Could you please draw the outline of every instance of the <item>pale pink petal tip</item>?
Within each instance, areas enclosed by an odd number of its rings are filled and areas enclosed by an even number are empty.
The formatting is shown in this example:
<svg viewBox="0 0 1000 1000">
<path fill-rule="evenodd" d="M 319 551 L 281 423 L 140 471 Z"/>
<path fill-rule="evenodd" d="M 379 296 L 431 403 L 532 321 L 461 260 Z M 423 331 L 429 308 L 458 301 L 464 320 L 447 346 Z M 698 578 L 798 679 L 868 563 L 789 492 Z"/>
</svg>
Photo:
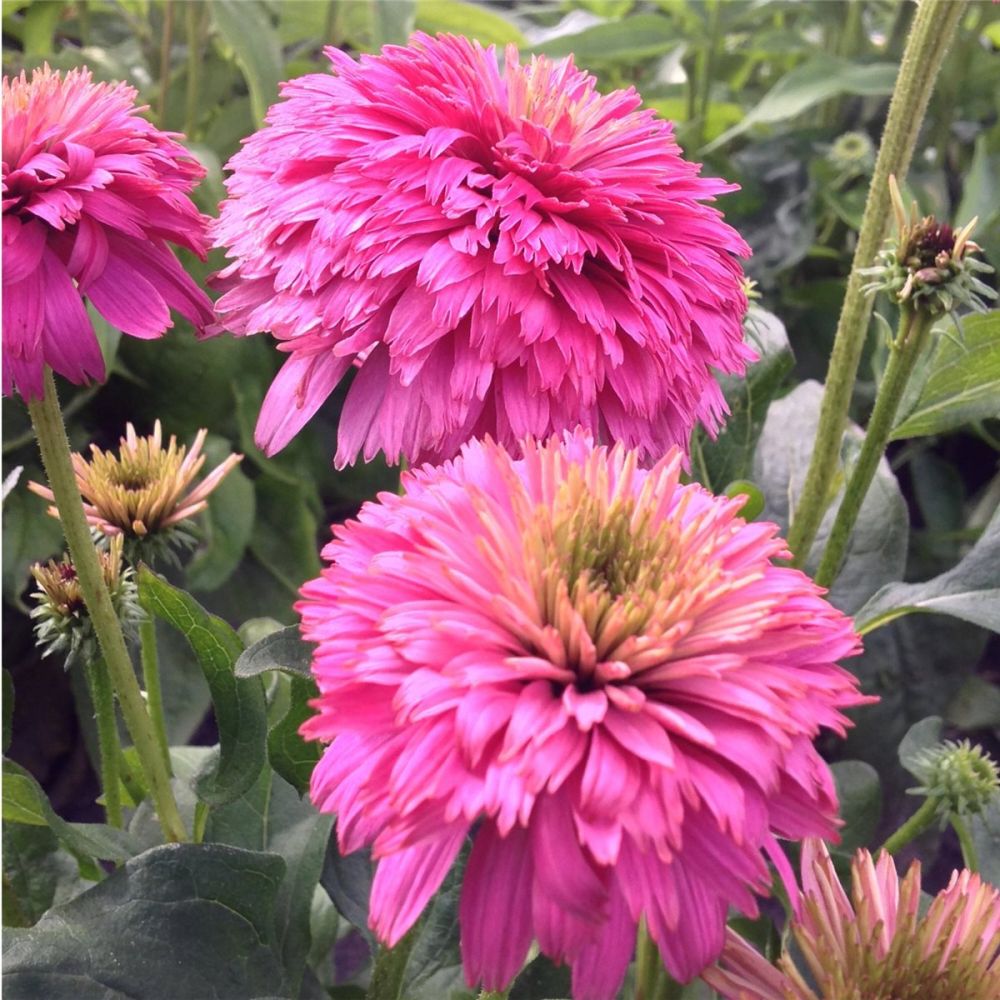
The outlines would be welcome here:
<svg viewBox="0 0 1000 1000">
<path fill-rule="evenodd" d="M 114 328 L 143 339 L 160 337 L 171 324 L 170 310 L 180 313 L 201 332 L 213 319 L 212 303 L 185 272 L 167 245 L 171 243 L 206 257 L 206 221 L 187 195 L 205 172 L 172 134 L 164 133 L 138 115 L 134 90 L 124 84 L 93 83 L 88 69 L 72 70 L 63 76 L 47 67 L 3 81 L 3 392 L 33 399 L 42 396 L 45 365 L 77 384 L 105 378 L 104 361 L 83 301 L 87 299 Z"/>
<path fill-rule="evenodd" d="M 582 424 L 604 441 L 620 441 L 654 459 L 674 444 L 684 448 L 696 423 L 714 433 L 726 411 L 715 373 L 739 374 L 752 356 L 741 327 L 747 304 L 740 261 L 749 248 L 711 203 L 734 186 L 699 174 L 699 165 L 683 160 L 670 123 L 657 119 L 631 90 L 600 95 L 593 78 L 567 62 L 535 57 L 522 64 L 512 49 L 499 69 L 495 52 L 461 37 L 416 34 L 408 45 L 355 61 L 331 49 L 332 74 L 303 76 L 286 84 L 263 129 L 251 136 L 229 164 L 228 194 L 212 233 L 232 262 L 217 277 L 219 323 L 240 336 L 268 330 L 301 366 L 282 369 L 257 432 L 270 451 L 281 447 L 333 389 L 333 379 L 311 381 L 307 370 L 320 353 L 359 365 L 344 405 L 337 454 L 338 466 L 379 453 L 416 463 L 453 457 L 465 441 L 489 434 L 510 449 L 525 435 L 543 436 Z"/>
<path fill-rule="evenodd" d="M 364 505 L 357 520 L 335 527 L 323 574 L 305 585 L 298 605 L 304 638 L 315 644 L 316 715 L 303 726 L 303 735 L 330 743 L 312 777 L 311 796 L 319 810 L 337 814 L 341 851 L 372 845 L 378 868 L 372 896 L 372 926 L 382 940 L 393 943 L 411 926 L 470 836 L 460 907 L 462 956 L 468 983 L 502 991 L 521 968 L 534 940 L 549 958 L 571 965 L 576 1000 L 612 1000 L 631 960 L 638 923 L 643 919 L 674 977 L 688 981 L 719 956 L 730 908 L 752 916 L 771 883 L 770 857 L 792 882 L 777 839 L 836 829 L 837 804 L 829 771 L 812 744 L 822 729 L 846 726 L 842 709 L 863 703 L 855 678 L 833 662 L 860 649 L 851 621 L 831 606 L 804 573 L 775 564 L 786 550 L 773 525 L 742 522 L 731 501 L 679 480 L 683 455 L 676 449 L 647 471 L 635 451 L 595 446 L 585 430 L 540 443 L 524 440 L 517 459 L 494 441 L 468 443 L 453 462 L 411 470 L 403 479 L 404 493 Z"/>
</svg>

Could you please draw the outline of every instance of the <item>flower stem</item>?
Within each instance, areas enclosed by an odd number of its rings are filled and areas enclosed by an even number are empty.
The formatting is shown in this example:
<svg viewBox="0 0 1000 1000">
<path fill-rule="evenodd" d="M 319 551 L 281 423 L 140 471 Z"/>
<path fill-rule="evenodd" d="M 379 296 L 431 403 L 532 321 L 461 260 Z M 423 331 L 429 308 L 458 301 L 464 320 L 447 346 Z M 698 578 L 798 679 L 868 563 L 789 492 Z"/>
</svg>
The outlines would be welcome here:
<svg viewBox="0 0 1000 1000">
<path fill-rule="evenodd" d="M 636 981 L 635 1000 L 669 1000 L 678 995 L 675 983 L 666 972 L 657 947 L 650 936 L 644 920 L 639 926 L 636 956 Z"/>
<path fill-rule="evenodd" d="M 86 665 L 86 678 L 96 718 L 99 750 L 100 775 L 107 821 L 113 827 L 121 828 L 123 824 L 120 790 L 119 760 L 120 750 L 115 713 L 114 697 L 106 665 L 102 659 L 98 658 Z"/>
<path fill-rule="evenodd" d="M 966 7 L 966 0 L 922 0 L 913 21 L 889 109 L 859 234 L 830 360 L 812 458 L 787 538 L 796 566 L 804 564 L 833 494 L 832 486 L 839 467 L 839 452 L 862 349 L 866 340 L 872 305 L 862 289 L 865 280 L 859 269 L 871 266 L 883 239 L 890 216 L 889 175 L 894 174 L 901 182 L 905 177 L 933 87 L 946 52 Z"/>
<path fill-rule="evenodd" d="M 958 838 L 965 867 L 973 872 L 977 872 L 979 868 L 977 851 L 969 830 L 963 818 L 953 813 L 949 820 L 956 833 Z"/>
<path fill-rule="evenodd" d="M 509 988 L 507 990 L 499 991 L 489 991 L 485 990 L 481 991 L 478 1000 L 507 1000 L 510 991 Z"/>
<path fill-rule="evenodd" d="M 938 805 L 932 798 L 926 798 L 918 810 L 883 843 L 882 849 L 891 855 L 895 854 L 933 825 L 938 817 Z"/>
<path fill-rule="evenodd" d="M 399 1000 L 407 963 L 417 936 L 419 924 L 415 924 L 392 948 L 379 947 L 376 956 L 371 979 L 366 996 L 366 1000 Z"/>
<path fill-rule="evenodd" d="M 28 408 L 81 590 L 130 734 L 134 742 L 164 834 L 170 842 L 186 840 L 186 834 L 127 649 L 119 622 L 107 589 L 85 517 L 51 370 L 46 367 L 44 390 L 41 400 L 28 401 Z"/>
<path fill-rule="evenodd" d="M 139 625 L 140 653 L 147 704 L 157 742 L 168 774 L 171 773 L 169 746 L 164 715 L 156 638 L 155 620 L 148 618 Z"/>
<path fill-rule="evenodd" d="M 901 314 L 899 331 L 891 346 L 888 364 L 879 386 L 875 404 L 865 435 L 863 444 L 835 518 L 815 579 L 820 586 L 829 587 L 837 577 L 857 518 L 889 439 L 902 396 L 933 322 L 933 317 L 923 310 L 904 306 Z"/>
</svg>

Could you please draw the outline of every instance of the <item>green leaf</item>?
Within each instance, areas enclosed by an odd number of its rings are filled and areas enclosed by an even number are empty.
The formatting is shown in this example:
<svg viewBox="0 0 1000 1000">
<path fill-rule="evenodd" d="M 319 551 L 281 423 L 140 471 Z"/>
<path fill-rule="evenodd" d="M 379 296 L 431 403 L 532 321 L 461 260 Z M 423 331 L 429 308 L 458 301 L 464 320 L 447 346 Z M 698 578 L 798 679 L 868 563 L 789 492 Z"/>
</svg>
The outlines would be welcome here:
<svg viewBox="0 0 1000 1000">
<path fill-rule="evenodd" d="M 46 481 L 39 469 L 27 468 L 22 475 L 21 484 L 8 495 L 3 506 L 2 538 L 3 596 L 6 602 L 17 605 L 30 579 L 29 568 L 32 563 L 46 559 L 59 553 L 64 542 L 60 522 L 46 513 L 47 504 L 41 499 L 28 492 L 25 486 L 28 480 Z"/>
<path fill-rule="evenodd" d="M 898 758 L 901 765 L 909 772 L 918 778 L 911 766 L 913 759 L 923 751 L 933 748 L 940 742 L 943 725 L 943 720 L 937 715 L 924 718 L 910 726 L 906 734 L 898 746 Z"/>
<path fill-rule="evenodd" d="M 292 676 L 290 683 L 289 709 L 270 730 L 267 743 L 269 759 L 275 770 L 301 793 L 308 789 L 312 773 L 321 756 L 321 747 L 318 742 L 305 740 L 299 733 L 300 726 L 315 714 L 315 710 L 308 703 L 318 695 L 317 686 L 311 677 Z"/>
<path fill-rule="evenodd" d="M 248 648 L 239 656 L 235 666 L 236 677 L 254 677 L 270 670 L 276 670 L 311 679 L 310 667 L 314 646 L 302 639 L 298 626 L 288 626 L 271 633 Z"/>
<path fill-rule="evenodd" d="M 904 396 L 897 424 L 892 433 L 893 440 L 943 433 L 970 422 L 1000 416 L 1000 309 L 985 314 L 965 316 L 957 328 L 952 320 L 938 341 L 926 365 L 914 379 L 914 388 Z"/>
<path fill-rule="evenodd" d="M 404 45 L 413 31 L 415 11 L 415 0 L 370 0 L 369 5 L 370 27 L 373 50 L 378 50 L 389 44 Z"/>
<path fill-rule="evenodd" d="M 68 823 L 56 814 L 42 788 L 30 773 L 18 764 L 5 758 L 2 765 L 3 777 L 2 802 L 3 820 L 37 826 L 47 826 L 67 849 L 85 863 L 90 858 L 119 861 L 127 860 L 136 853 L 136 844 L 127 832 L 101 824 Z M 97 876 L 89 864 L 87 869 Z"/>
<path fill-rule="evenodd" d="M 998 510 L 971 551 L 952 569 L 924 583 L 891 583 L 879 590 L 856 615 L 856 627 L 861 635 L 904 615 L 919 612 L 949 615 L 1000 633 L 1000 510 Z"/>
<path fill-rule="evenodd" d="M 51 906 L 67 900 L 92 884 L 81 880 L 77 864 L 66 851 L 61 850 L 59 842 L 50 829 L 5 820 L 3 824 L 3 926 L 32 926 Z"/>
<path fill-rule="evenodd" d="M 252 483 L 238 466 L 230 472 L 209 498 L 207 511 L 201 522 L 205 543 L 186 567 L 186 580 L 189 587 L 196 590 L 212 591 L 225 583 L 239 565 L 251 536 L 255 515 L 255 491 Z M 231 455 L 232 451 L 228 440 L 211 434 L 205 442 L 206 468 L 215 469 Z"/>
<path fill-rule="evenodd" d="M 374 871 L 369 849 L 360 850 L 346 856 L 339 854 L 336 836 L 332 834 L 327 845 L 320 882 L 339 913 L 373 944 L 374 940 L 368 927 L 369 900 Z"/>
<path fill-rule="evenodd" d="M 527 53 L 543 53 L 551 57 L 559 57 L 573 55 L 578 64 L 604 63 L 622 60 L 633 62 L 661 55 L 682 44 L 672 20 L 656 13 L 645 13 L 589 27 L 575 34 L 560 36 L 528 48 Z"/>
<path fill-rule="evenodd" d="M 905 568 L 908 533 L 907 508 L 897 481 L 887 462 L 883 458 L 861 509 L 841 573 L 830 592 L 830 601 L 851 615 L 882 586 L 901 577 Z M 805 381 L 785 397 L 771 404 L 758 442 L 751 479 L 761 487 L 767 500 L 762 519 L 776 521 L 785 531 L 800 493 L 813 448 L 823 387 L 813 381 Z M 840 501 L 845 476 L 841 473 L 838 493 L 823 519 L 817 538 L 806 562 L 807 573 L 813 571 L 818 563 Z M 864 435 L 853 423 L 845 435 L 845 452 L 856 451 Z"/>
<path fill-rule="evenodd" d="M 416 28 L 430 34 L 450 33 L 474 39 L 485 45 L 493 44 L 500 45 L 512 44 L 522 47 L 528 46 L 527 40 L 517 27 L 500 14 L 501 8 L 488 9 L 484 6 L 459 0 L 417 0 L 416 13 Z"/>
<path fill-rule="evenodd" d="M 4 933 L 4 994 L 14 1000 L 41 996 L 49 1000 L 106 1000 L 110 997 L 230 998 L 234 1000 L 289 995 L 275 932 L 275 904 L 286 865 L 280 857 L 217 845 L 181 844 L 156 847 L 130 861 L 99 884 L 64 905 L 53 908 L 33 928 Z"/>
<path fill-rule="evenodd" d="M 262 124 L 268 107 L 277 100 L 282 70 L 282 54 L 278 36 L 264 7 L 254 0 L 210 0 L 210 9 L 214 26 L 225 43 L 232 49 L 249 88 L 253 110 L 258 126 Z"/>
<path fill-rule="evenodd" d="M 706 147 L 706 152 L 715 149 L 756 125 L 776 123 L 790 119 L 831 98 L 846 94 L 861 96 L 881 96 L 891 94 L 899 67 L 894 63 L 857 64 L 826 54 L 819 54 L 789 72 L 751 109 L 741 122 L 726 131 Z"/>
<path fill-rule="evenodd" d="M 1000 727 L 1000 687 L 978 675 L 971 675 L 965 682 L 950 703 L 945 714 L 949 724 L 964 730 L 975 730 Z"/>
<path fill-rule="evenodd" d="M 266 713 L 263 685 L 259 678 L 237 679 L 233 671 L 234 665 L 242 650 L 242 644 L 234 630 L 222 620 L 208 613 L 188 594 L 172 586 L 143 565 L 138 573 L 140 602 L 147 612 L 166 621 L 183 634 L 192 647 L 208 682 L 220 737 L 220 754 L 217 768 L 201 773 L 196 781 L 197 796 L 212 805 L 221 805 L 237 798 L 253 785 L 265 765 Z"/>
<path fill-rule="evenodd" d="M 850 855 L 857 849 L 870 843 L 875 834 L 881 815 L 882 802 L 881 785 L 878 773 L 870 764 L 855 760 L 847 760 L 832 764 L 831 768 L 836 784 L 841 816 L 844 822 L 839 850 Z"/>
<path fill-rule="evenodd" d="M 759 360 L 749 366 L 744 377 L 720 376 L 719 381 L 731 412 L 722 431 L 714 441 L 705 436 L 701 438 L 701 453 L 709 480 L 706 485 L 717 490 L 734 481 L 748 478 L 752 468 L 753 457 L 769 406 L 794 365 L 794 360 L 784 326 L 776 316 L 752 304 L 746 319 L 746 340 L 759 354 Z"/>
</svg>

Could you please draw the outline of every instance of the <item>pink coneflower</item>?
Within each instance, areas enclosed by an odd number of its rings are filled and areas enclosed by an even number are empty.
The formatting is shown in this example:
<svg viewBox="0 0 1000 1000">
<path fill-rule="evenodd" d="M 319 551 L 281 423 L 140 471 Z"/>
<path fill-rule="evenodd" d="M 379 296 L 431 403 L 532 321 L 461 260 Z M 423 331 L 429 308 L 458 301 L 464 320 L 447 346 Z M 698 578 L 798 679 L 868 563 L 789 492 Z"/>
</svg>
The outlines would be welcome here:
<svg viewBox="0 0 1000 1000">
<path fill-rule="evenodd" d="M 954 872 L 948 886 L 938 894 L 920 918 L 921 870 L 917 861 L 900 881 L 892 858 L 883 851 L 876 863 L 867 851 L 859 851 L 853 860 L 851 898 L 844 892 L 824 844 L 811 839 L 804 844 L 802 862 L 802 892 L 791 931 L 814 985 L 808 983 L 788 952 L 773 967 L 735 932 L 728 930 L 726 946 L 719 966 L 703 974 L 705 979 L 728 1000 L 995 1000 L 1000 996 L 1000 893 L 968 870 Z"/>
<path fill-rule="evenodd" d="M 314 772 L 310 794 L 321 811 L 336 812 L 342 852 L 373 844 L 378 866 L 371 897 L 371 927 L 390 946 L 402 936 L 434 893 L 470 831 L 475 835 L 461 899 L 462 952 L 468 980 L 499 990 L 518 972 L 533 938 L 552 959 L 571 964 L 576 998 L 599 1000 L 614 995 L 632 954 L 637 922 L 643 916 L 671 972 L 685 981 L 698 973 L 722 948 L 727 907 L 755 914 L 755 896 L 771 885 L 765 854 L 782 863 L 776 838 L 835 833 L 837 805 L 831 775 L 811 743 L 822 725 L 843 732 L 841 707 L 860 703 L 855 679 L 833 662 L 859 650 L 852 626 L 802 573 L 771 562 L 788 554 L 773 524 L 748 524 L 736 515 L 745 498 L 725 499 L 678 481 L 683 456 L 677 448 L 648 472 L 638 466 L 638 452 L 597 447 L 580 431 L 541 445 L 526 441 L 519 461 L 494 442 L 470 442 L 455 461 L 405 474 L 403 496 L 384 494 L 336 532 L 324 555 L 333 565 L 302 589 L 303 635 L 318 644 L 312 666 L 320 691 L 318 714 L 302 728 L 310 738 L 333 740 Z"/>
<path fill-rule="evenodd" d="M 215 238 L 234 261 L 220 276 L 222 324 L 239 336 L 270 330 L 289 357 L 266 397 L 257 426 L 257 441 L 270 454 L 286 445 L 355 363 L 359 368 L 340 416 L 337 466 L 383 451 L 389 459 L 436 460 L 452 457 L 469 438 L 488 435 L 513 448 L 524 435 L 542 436 L 579 425 L 658 458 L 674 443 L 686 449 L 691 428 L 700 421 L 713 431 L 726 408 L 712 371 L 739 373 L 752 353 L 743 344 L 741 321 L 747 305 L 737 256 L 749 254 L 745 243 L 706 202 L 733 188 L 682 159 L 670 123 L 657 119 L 633 90 L 600 95 L 593 79 L 572 64 L 536 57 L 522 66 L 513 47 L 499 70 L 494 52 L 462 37 L 415 35 L 407 47 L 390 47 L 359 62 L 328 48 L 336 75 L 309 75 L 283 85 L 283 101 L 234 158 Z"/>
<path fill-rule="evenodd" d="M 124 84 L 94 84 L 88 70 L 72 70 L 63 77 L 46 66 L 27 77 L 3 78 L 3 283 L 3 391 L 30 399 L 42 397 L 45 364 L 76 384 L 105 377 L 103 358 L 82 298 L 86 298 L 112 326 L 137 338 L 159 337 L 169 325 L 171 307 L 200 328 L 212 319 L 212 303 L 185 272 L 166 245 L 169 241 L 205 257 L 205 221 L 187 196 L 204 171 L 180 144 L 137 114 L 134 89 Z"/>
</svg>

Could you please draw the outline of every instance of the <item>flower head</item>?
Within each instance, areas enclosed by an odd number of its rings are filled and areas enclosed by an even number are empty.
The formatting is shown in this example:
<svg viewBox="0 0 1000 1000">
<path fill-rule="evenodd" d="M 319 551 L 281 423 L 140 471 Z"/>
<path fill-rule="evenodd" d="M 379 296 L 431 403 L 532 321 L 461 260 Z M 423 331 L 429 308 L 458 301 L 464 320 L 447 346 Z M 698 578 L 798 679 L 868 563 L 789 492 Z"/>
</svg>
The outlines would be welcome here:
<svg viewBox="0 0 1000 1000">
<path fill-rule="evenodd" d="M 969 740 L 957 741 L 946 741 L 918 752 L 904 762 L 907 769 L 921 781 L 921 786 L 910 790 L 911 794 L 922 795 L 935 801 L 943 823 L 951 816 L 964 817 L 979 814 L 1000 797 L 1000 770 L 995 762 L 981 747 L 972 745 Z"/>
<path fill-rule="evenodd" d="M 129 422 L 117 455 L 91 444 L 90 460 L 78 453 L 72 456 L 78 486 L 84 501 L 84 510 L 89 524 L 105 536 L 124 536 L 131 548 L 145 550 L 147 559 L 151 550 L 167 552 L 172 544 L 191 545 L 194 540 L 185 523 L 207 507 L 207 498 L 242 459 L 242 455 L 232 454 L 191 490 L 192 484 L 207 459 L 201 450 L 208 432 L 200 429 L 189 452 L 172 434 L 164 449 L 161 424 L 157 419 L 152 436 L 138 436 Z M 33 481 L 28 488 L 53 504 L 48 511 L 54 518 L 59 516 L 52 490 Z"/>
<path fill-rule="evenodd" d="M 31 611 L 37 641 L 45 656 L 55 653 L 64 653 L 66 668 L 77 662 L 90 663 L 100 654 L 96 634 L 84 602 L 75 567 L 67 554 L 59 561 L 51 560 L 46 564 L 36 563 L 30 569 L 38 587 L 32 594 L 38 605 Z M 111 539 L 108 547 L 98 553 L 101 570 L 115 610 L 123 627 L 129 632 L 144 618 L 132 569 L 122 564 L 122 537 Z"/>
<path fill-rule="evenodd" d="M 851 898 L 844 892 L 825 846 L 812 838 L 804 844 L 802 860 L 802 894 L 790 929 L 813 986 L 786 951 L 775 968 L 734 932 L 728 931 L 726 945 L 720 964 L 702 977 L 727 1000 L 986 1000 L 1000 996 L 1000 893 L 968 870 L 954 872 L 949 885 L 934 898 L 924 916 L 920 918 L 921 868 L 915 861 L 901 881 L 891 857 L 883 851 L 876 863 L 867 851 L 859 851 L 853 860 Z"/>
<path fill-rule="evenodd" d="M 271 331 L 289 357 L 263 402 L 256 439 L 269 454 L 279 450 L 305 424 L 354 364 L 358 368 L 339 419 L 337 466 L 384 451 L 389 459 L 437 460 L 454 456 L 464 441 L 488 434 L 512 448 L 524 437 L 581 426 L 658 458 L 674 443 L 686 449 L 690 430 L 699 421 L 714 430 L 726 408 L 712 369 L 739 374 L 753 353 L 744 345 L 741 321 L 747 305 L 738 258 L 750 250 L 707 201 L 733 188 L 682 159 L 670 123 L 656 119 L 632 90 L 599 95 L 593 78 L 566 62 L 537 57 L 522 65 L 512 47 L 499 69 L 494 52 L 464 38 L 416 34 L 408 47 L 390 47 L 359 62 L 328 48 L 335 75 L 309 75 L 287 83 L 267 122 L 234 158 L 215 238 L 234 261 L 218 279 L 227 292 L 216 305 L 223 324 L 237 335 Z"/>
<path fill-rule="evenodd" d="M 572 965 L 577 1000 L 613 997 L 630 959 L 638 920 L 643 916 L 670 970 L 688 980 L 720 952 L 728 906 L 750 913 L 771 882 L 764 854 L 782 858 L 774 838 L 835 832 L 836 801 L 831 775 L 811 743 L 822 725 L 843 731 L 841 707 L 861 702 L 854 678 L 833 663 L 859 649 L 850 621 L 828 604 L 804 574 L 771 562 L 787 553 L 772 524 L 748 524 L 735 515 L 745 498 L 718 499 L 697 485 L 679 485 L 679 449 L 645 472 L 634 450 L 597 448 L 580 432 L 541 444 L 525 441 L 520 461 L 493 442 L 470 442 L 455 461 L 404 475 L 404 496 L 384 495 L 336 533 L 323 555 L 333 564 L 302 590 L 303 635 L 317 644 L 312 668 L 321 693 L 303 734 L 332 742 L 312 775 L 311 796 L 319 809 L 337 813 L 340 848 L 347 853 L 371 842 L 379 862 L 371 897 L 371 927 L 390 945 L 401 937 L 437 888 L 470 831 L 474 836 L 461 899 L 462 950 L 468 981 L 503 989 L 519 969 L 533 938 L 550 957 Z"/>
<path fill-rule="evenodd" d="M 898 230 L 897 236 L 887 241 L 875 267 L 861 269 L 861 273 L 873 279 L 866 287 L 865 291 L 885 291 L 900 305 L 907 304 L 935 315 L 949 312 L 961 304 L 979 312 L 987 311 L 985 300 L 995 299 L 998 293 L 977 278 L 976 274 L 991 273 L 994 268 L 971 255 L 981 249 L 970 237 L 978 222 L 977 217 L 957 232 L 932 216 L 918 218 L 916 204 L 911 205 L 909 214 L 905 210 L 895 177 L 890 176 L 890 188 L 893 208 Z"/>
<path fill-rule="evenodd" d="M 3 392 L 17 391 L 27 399 L 41 398 L 45 364 L 76 384 L 105 377 L 104 361 L 82 298 L 86 298 L 113 327 L 139 338 L 154 338 L 171 325 L 170 309 L 174 309 L 200 328 L 213 318 L 211 302 L 184 271 L 167 246 L 169 241 L 205 257 L 205 221 L 186 195 L 205 172 L 172 135 L 160 131 L 136 113 L 134 90 L 124 84 L 94 84 L 88 70 L 73 70 L 63 76 L 45 66 L 28 77 L 3 78 Z"/>
</svg>

